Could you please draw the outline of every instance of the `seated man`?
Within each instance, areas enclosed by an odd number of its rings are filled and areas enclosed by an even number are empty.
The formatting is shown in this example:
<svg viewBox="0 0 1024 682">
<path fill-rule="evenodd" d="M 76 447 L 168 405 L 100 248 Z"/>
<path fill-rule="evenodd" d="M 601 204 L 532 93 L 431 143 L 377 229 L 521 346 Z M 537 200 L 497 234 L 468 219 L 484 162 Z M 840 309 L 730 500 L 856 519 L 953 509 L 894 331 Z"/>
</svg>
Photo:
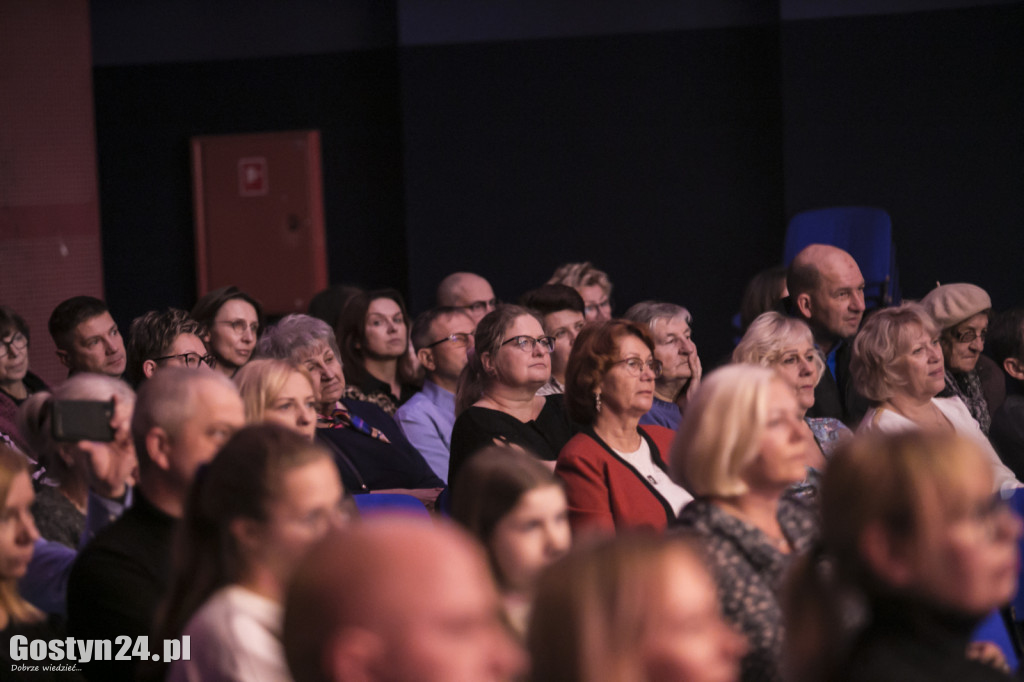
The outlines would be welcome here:
<svg viewBox="0 0 1024 682">
<path fill-rule="evenodd" d="M 1014 307 L 993 317 L 989 325 L 988 346 L 993 357 L 1008 377 L 1006 398 L 993 415 L 989 437 L 995 449 L 1003 461 L 1014 473 L 1018 480 L 1024 480 L 1024 307 Z"/>
<path fill-rule="evenodd" d="M 521 297 L 520 304 L 536 312 L 540 316 L 545 335 L 555 338 L 554 350 L 551 356 L 552 375 L 549 382 L 538 391 L 538 395 L 564 394 L 566 368 L 570 352 L 577 336 L 585 324 L 584 301 L 577 291 L 568 286 L 559 284 L 548 284 L 528 292 Z"/>
<path fill-rule="evenodd" d="M 568 263 L 558 267 L 547 283 L 552 284 L 560 284 L 572 287 L 578 292 L 584 301 L 585 306 L 584 313 L 587 321 L 598 321 L 612 319 L 613 304 L 611 300 L 612 284 L 607 274 L 593 266 L 589 261 L 582 263 Z"/>
<path fill-rule="evenodd" d="M 162 367 L 176 366 L 196 369 L 201 367 L 212 368 L 214 361 L 200 337 L 201 332 L 199 323 L 183 310 L 170 308 L 165 311 L 151 311 L 134 319 L 130 326 L 127 347 L 127 380 L 137 387 Z"/>
<path fill-rule="evenodd" d="M 411 339 L 421 365 L 426 372 L 423 388 L 396 411 L 395 420 L 412 445 L 417 449 L 439 478 L 447 480 L 451 434 L 455 419 L 455 392 L 459 376 L 467 363 L 469 350 L 473 347 L 474 321 L 463 308 L 441 307 L 429 310 L 417 317 L 412 328 Z"/>
<path fill-rule="evenodd" d="M 473 273 L 463 272 L 457 272 L 449 275 L 442 280 L 438 287 L 436 297 L 438 307 L 455 307 L 465 309 L 475 324 L 487 314 L 495 309 L 497 301 L 490 283 L 482 277 Z"/>
<path fill-rule="evenodd" d="M 392 519 L 386 523 L 369 521 L 330 536 L 303 560 L 287 593 L 282 637 L 289 668 L 296 682 L 339 682 L 358 679 L 367 682 L 494 682 L 513 679 L 525 669 L 525 658 L 499 617 L 499 599 L 482 551 L 464 534 L 450 526 Z"/>
<path fill-rule="evenodd" d="M 70 375 L 80 372 L 102 373 L 115 378 L 120 378 L 126 368 L 126 357 L 124 341 L 106 305 L 102 300 L 89 296 L 77 296 L 61 302 L 53 311 L 48 323 L 49 332 L 57 348 L 58 359 L 68 368 Z"/>
<path fill-rule="evenodd" d="M 119 636 L 151 636 L 155 611 L 169 584 L 172 558 L 172 543 L 178 518 L 182 517 L 188 489 L 198 467 L 211 460 L 220 447 L 244 422 L 244 410 L 240 396 L 231 381 L 219 373 L 167 368 L 143 383 L 138 394 L 131 427 L 138 461 L 138 479 L 132 507 L 102 531 L 80 553 L 72 569 L 68 585 L 68 633 L 77 638 L 114 640 Z M 134 680 L 136 672 L 131 661 L 98 661 L 85 665 L 85 676 L 91 680 Z"/>
</svg>

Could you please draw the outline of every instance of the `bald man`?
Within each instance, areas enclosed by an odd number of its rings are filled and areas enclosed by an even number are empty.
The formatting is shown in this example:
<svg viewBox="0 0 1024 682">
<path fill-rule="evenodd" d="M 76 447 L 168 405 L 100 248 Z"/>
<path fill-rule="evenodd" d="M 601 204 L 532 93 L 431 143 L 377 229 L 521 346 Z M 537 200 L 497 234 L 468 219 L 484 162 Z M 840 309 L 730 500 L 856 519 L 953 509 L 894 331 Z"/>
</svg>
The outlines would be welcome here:
<svg viewBox="0 0 1024 682">
<path fill-rule="evenodd" d="M 466 272 L 457 272 L 449 275 L 442 280 L 438 287 L 437 294 L 437 305 L 461 308 L 467 311 L 475 324 L 496 307 L 497 301 L 491 286 L 487 280 L 477 274 Z"/>
<path fill-rule="evenodd" d="M 849 253 L 834 246 L 822 244 L 810 244 L 794 257 L 787 272 L 787 283 L 791 311 L 810 325 L 816 345 L 826 357 L 828 370 L 824 373 L 815 390 L 815 404 L 807 413 L 807 417 L 835 417 L 855 429 L 867 408 L 867 401 L 856 393 L 849 372 L 851 341 L 859 329 L 865 309 L 864 291 L 865 281 L 858 265 Z"/>
<path fill-rule="evenodd" d="M 293 579 L 286 598 L 283 638 L 287 661 L 296 682 L 481 682 L 511 680 L 525 669 L 525 656 L 501 624 L 499 599 L 482 552 L 467 535 L 451 526 L 393 518 L 363 523 L 330 536 L 305 558 Z"/>
</svg>

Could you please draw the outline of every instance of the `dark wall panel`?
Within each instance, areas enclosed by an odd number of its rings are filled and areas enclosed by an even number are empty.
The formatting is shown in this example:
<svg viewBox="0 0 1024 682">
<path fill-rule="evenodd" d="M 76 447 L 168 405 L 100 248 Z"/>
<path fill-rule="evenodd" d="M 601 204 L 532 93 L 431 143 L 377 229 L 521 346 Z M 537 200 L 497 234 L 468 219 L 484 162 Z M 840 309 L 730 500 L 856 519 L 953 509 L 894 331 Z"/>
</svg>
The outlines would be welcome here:
<svg viewBox="0 0 1024 682">
<path fill-rule="evenodd" d="M 321 130 L 329 270 L 332 281 L 355 281 L 371 286 L 407 286 L 402 204 L 400 129 L 395 55 L 392 50 L 258 60 L 98 68 L 94 70 L 105 272 L 109 302 L 123 322 L 151 308 L 170 305 L 191 306 L 195 297 L 195 274 L 188 144 L 190 136 L 312 128 Z"/>
<path fill-rule="evenodd" d="M 919 298 L 938 281 L 971 281 L 989 290 L 997 307 L 1024 298 L 1020 269 L 1021 239 L 1024 211 L 1021 171 L 1024 166 L 1024 55 L 1024 4 L 891 16 L 784 23 L 782 38 L 787 213 L 827 205 L 854 203 L 886 207 L 892 215 L 905 296 Z"/>
<path fill-rule="evenodd" d="M 439 278 L 456 269 L 474 269 L 490 279 L 501 297 L 512 298 L 544 281 L 561 261 L 589 259 L 608 272 L 615 284 L 619 312 L 642 298 L 663 298 L 687 305 L 696 317 L 700 341 L 712 353 L 726 352 L 729 319 L 747 278 L 780 257 L 783 205 L 777 27 L 768 26 L 630 36 L 406 48 L 401 53 L 407 220 L 414 309 L 428 306 Z"/>
</svg>

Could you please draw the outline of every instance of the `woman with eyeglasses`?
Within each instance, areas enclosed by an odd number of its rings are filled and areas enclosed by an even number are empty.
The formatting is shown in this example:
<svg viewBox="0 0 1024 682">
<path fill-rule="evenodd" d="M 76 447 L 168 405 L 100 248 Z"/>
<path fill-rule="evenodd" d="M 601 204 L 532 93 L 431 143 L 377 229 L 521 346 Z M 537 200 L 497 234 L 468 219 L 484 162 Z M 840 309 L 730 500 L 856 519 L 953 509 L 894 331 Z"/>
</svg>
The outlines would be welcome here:
<svg viewBox="0 0 1024 682">
<path fill-rule="evenodd" d="M 419 375 L 419 365 L 412 353 L 407 312 L 401 295 L 392 288 L 366 292 L 359 292 L 350 297 L 340 315 L 337 333 L 346 382 L 344 397 L 373 403 L 393 417 L 397 409 L 418 391 L 423 379 Z"/>
<path fill-rule="evenodd" d="M 216 361 L 215 368 L 230 377 L 252 358 L 258 338 L 264 324 L 262 307 L 258 301 L 234 286 L 228 286 L 211 291 L 199 299 L 191 312 L 191 316 L 207 329 L 205 341 Z"/>
<path fill-rule="evenodd" d="M 0 306 L 0 443 L 8 442 L 23 452 L 28 452 L 28 445 L 17 426 L 16 417 L 18 407 L 31 395 L 37 392 L 47 390 L 46 384 L 29 370 L 29 329 L 23 318 L 7 306 Z"/>
<path fill-rule="evenodd" d="M 573 427 L 565 413 L 562 395 L 537 396 L 537 390 L 550 380 L 554 339 L 544 335 L 542 324 L 531 311 L 520 306 L 502 304 L 479 321 L 474 337 L 474 349 L 460 377 L 456 397 L 456 420 L 452 434 L 448 482 L 454 482 L 463 463 L 481 449 L 491 445 L 502 445 L 520 448 L 553 465 L 560 450 L 573 434 Z"/>
<path fill-rule="evenodd" d="M 642 527 L 663 530 L 693 497 L 670 479 L 665 459 L 674 435 L 673 430 L 655 425 L 640 425 L 640 418 L 650 410 L 654 394 L 655 381 L 661 372 L 661 363 L 654 356 L 654 342 L 645 328 L 625 320 L 610 320 L 585 326 L 574 343 L 567 368 L 566 403 L 571 418 L 586 428 L 571 439 L 559 454 L 555 473 L 565 482 L 573 531 L 614 532 L 623 528 Z"/>
</svg>

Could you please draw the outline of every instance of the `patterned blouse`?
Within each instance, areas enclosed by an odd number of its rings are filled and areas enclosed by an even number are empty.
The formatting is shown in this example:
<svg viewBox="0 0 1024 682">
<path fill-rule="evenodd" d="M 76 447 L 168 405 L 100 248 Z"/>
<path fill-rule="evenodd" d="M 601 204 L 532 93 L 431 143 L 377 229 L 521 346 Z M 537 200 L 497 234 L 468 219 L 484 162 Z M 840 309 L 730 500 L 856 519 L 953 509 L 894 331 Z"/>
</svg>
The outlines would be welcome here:
<svg viewBox="0 0 1024 682">
<path fill-rule="evenodd" d="M 746 682 L 765 681 L 774 682 L 782 679 L 779 666 L 783 637 L 783 618 L 779 599 L 784 575 L 794 555 L 805 552 L 816 538 L 818 522 L 816 512 L 808 501 L 787 498 L 780 501 L 778 518 L 782 531 L 794 550 L 793 554 L 782 554 L 761 530 L 730 514 L 706 499 L 693 500 L 680 514 L 676 528 L 695 533 L 705 546 L 708 561 L 716 581 L 724 618 L 738 627 L 748 640 L 748 651 L 742 662 L 741 681 Z"/>
</svg>

